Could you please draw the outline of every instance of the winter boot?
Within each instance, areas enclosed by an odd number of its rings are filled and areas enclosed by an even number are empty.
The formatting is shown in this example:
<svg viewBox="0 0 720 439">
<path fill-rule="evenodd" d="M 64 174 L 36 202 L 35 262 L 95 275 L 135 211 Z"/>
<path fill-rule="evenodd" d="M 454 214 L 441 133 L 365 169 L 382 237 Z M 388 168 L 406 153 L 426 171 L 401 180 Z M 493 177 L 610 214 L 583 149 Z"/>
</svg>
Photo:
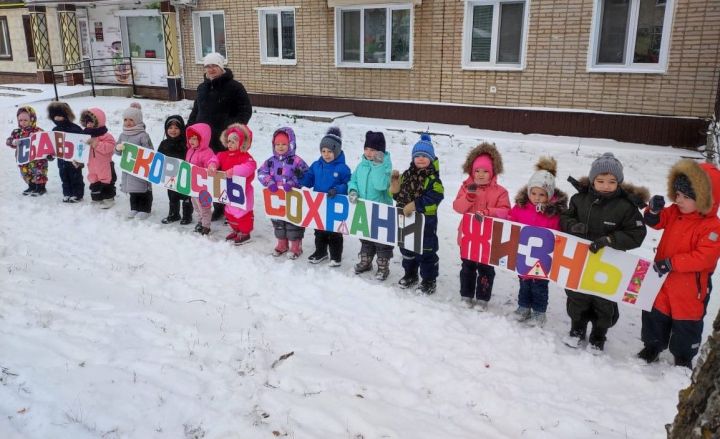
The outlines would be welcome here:
<svg viewBox="0 0 720 439">
<path fill-rule="evenodd" d="M 528 326 L 537 327 L 543 327 L 547 320 L 546 313 L 540 312 L 532 311 L 530 318 L 527 321 Z"/>
<path fill-rule="evenodd" d="M 239 236 L 239 232 L 235 231 L 231 231 L 225 238 L 226 241 L 233 241 Z"/>
<path fill-rule="evenodd" d="M 217 221 L 223 218 L 224 216 L 225 205 L 221 203 L 213 203 L 213 210 L 211 216 L 211 221 Z"/>
<path fill-rule="evenodd" d="M 572 348 L 579 348 L 585 340 L 586 333 L 587 329 L 587 322 L 573 320 L 571 323 L 571 329 L 568 335 L 563 339 L 563 343 Z"/>
<path fill-rule="evenodd" d="M 417 288 L 416 290 L 417 292 L 429 295 L 434 294 L 436 291 L 436 283 L 435 279 L 431 280 L 424 279 Z"/>
<path fill-rule="evenodd" d="M 278 238 L 277 241 L 276 247 L 275 247 L 272 255 L 276 257 L 280 256 L 284 254 L 288 251 L 288 240 L 285 238 Z"/>
<path fill-rule="evenodd" d="M 316 250 L 313 254 L 308 257 L 308 261 L 313 264 L 317 264 L 328 259 L 328 255 L 327 253 L 323 253 L 319 250 Z"/>
<path fill-rule="evenodd" d="M 389 258 L 377 257 L 377 264 L 378 268 L 375 276 L 376 280 L 383 281 L 387 279 L 390 273 L 389 268 Z"/>
<path fill-rule="evenodd" d="M 292 240 L 289 242 L 290 248 L 289 254 L 288 255 L 289 259 L 293 260 L 298 258 L 303 252 L 302 247 L 302 241 L 303 240 L 300 239 L 296 240 Z"/>
<path fill-rule="evenodd" d="M 645 361 L 649 364 L 658 361 L 659 356 L 660 352 L 656 349 L 651 347 L 645 346 L 637 355 L 637 357 Z"/>
<path fill-rule="evenodd" d="M 192 218 L 193 208 L 191 202 L 188 200 L 182 200 L 182 218 L 180 221 L 180 225 L 186 225 L 192 223 Z"/>
<path fill-rule="evenodd" d="M 243 245 L 251 241 L 251 235 L 246 233 L 238 232 L 237 235 L 234 240 L 234 245 L 239 246 L 239 245 Z"/>
<path fill-rule="evenodd" d="M 513 313 L 513 317 L 516 321 L 521 322 L 527 321 L 531 316 L 531 309 L 526 307 L 519 306 Z"/>
<path fill-rule="evenodd" d="M 28 188 L 23 191 L 22 194 L 22 195 L 26 196 L 31 195 L 34 191 L 35 193 L 35 186 L 37 186 L 33 183 L 28 183 Z"/>
<path fill-rule="evenodd" d="M 194 230 L 194 231 L 199 233 L 203 227 L 201 222 L 198 222 L 195 227 Z"/>
<path fill-rule="evenodd" d="M 676 356 L 674 358 L 674 362 L 675 366 L 686 367 L 692 371 L 693 370 L 692 361 L 691 359 L 684 358 Z"/>
<path fill-rule="evenodd" d="M 35 189 L 34 191 L 29 194 L 34 197 L 41 196 L 47 193 L 45 186 L 45 184 L 37 184 L 35 185 Z"/>
<path fill-rule="evenodd" d="M 372 261 L 373 257 L 370 254 L 361 252 L 359 255 L 360 261 L 354 266 L 354 270 L 355 274 L 360 274 L 372 270 Z"/>
<path fill-rule="evenodd" d="M 181 218 L 179 214 L 175 213 L 169 213 L 169 215 L 165 218 L 161 220 L 162 225 L 163 224 L 168 224 L 179 221 Z"/>
<path fill-rule="evenodd" d="M 469 309 L 471 309 L 475 306 L 475 302 L 474 298 L 469 297 L 461 296 L 461 301 L 464 306 Z"/>
<path fill-rule="evenodd" d="M 604 351 L 604 345 L 606 341 L 606 335 L 609 328 L 601 328 L 593 327 L 589 337 L 589 341 L 591 348 L 600 351 Z"/>
<path fill-rule="evenodd" d="M 418 275 L 413 273 L 410 273 L 406 272 L 405 274 L 399 281 L 400 288 L 405 289 L 409 288 L 416 284 L 419 280 Z"/>
</svg>

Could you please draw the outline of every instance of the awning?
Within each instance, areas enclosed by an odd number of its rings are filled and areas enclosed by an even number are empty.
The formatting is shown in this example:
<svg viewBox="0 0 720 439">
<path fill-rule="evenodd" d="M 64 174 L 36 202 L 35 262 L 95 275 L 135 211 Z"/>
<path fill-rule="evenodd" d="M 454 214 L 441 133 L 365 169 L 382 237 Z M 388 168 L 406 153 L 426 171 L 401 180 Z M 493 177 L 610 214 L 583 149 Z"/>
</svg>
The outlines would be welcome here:
<svg viewBox="0 0 720 439">
<path fill-rule="evenodd" d="M 384 4 L 386 5 L 391 4 L 406 4 L 421 5 L 422 0 L 328 0 L 328 7 L 351 6 L 365 5 Z"/>
</svg>

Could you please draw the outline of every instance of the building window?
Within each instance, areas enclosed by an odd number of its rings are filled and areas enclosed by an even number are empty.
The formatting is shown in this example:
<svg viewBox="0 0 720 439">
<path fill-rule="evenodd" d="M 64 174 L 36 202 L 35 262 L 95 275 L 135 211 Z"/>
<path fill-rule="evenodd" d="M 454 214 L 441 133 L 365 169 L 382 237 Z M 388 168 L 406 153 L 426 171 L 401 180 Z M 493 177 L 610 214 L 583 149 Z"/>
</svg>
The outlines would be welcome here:
<svg viewBox="0 0 720 439">
<path fill-rule="evenodd" d="M 666 71 L 670 33 L 675 0 L 596 0 L 594 7 L 593 28 L 588 56 L 588 70 L 597 72 L 662 73 Z"/>
<path fill-rule="evenodd" d="M 129 56 L 133 58 L 158 59 L 165 59 L 164 40 L 161 21 L 161 17 L 157 15 L 129 16 L 121 16 L 121 24 L 124 56 Z"/>
<path fill-rule="evenodd" d="M 32 37 L 30 17 L 29 15 L 23 15 L 22 19 L 24 34 L 26 45 L 28 57 L 28 61 L 34 61 L 36 60 L 35 56 L 34 45 Z"/>
<path fill-rule="evenodd" d="M 412 4 L 402 4 L 395 6 L 382 7 L 370 6 L 362 6 L 342 8 L 336 8 L 335 16 L 336 46 L 336 65 L 342 67 L 391 68 L 412 68 L 412 43 L 413 9 Z"/>
<path fill-rule="evenodd" d="M 0 59 L 5 60 L 12 60 L 12 52 L 8 24 L 7 17 L 3 16 L 4 17 L 0 17 Z"/>
<path fill-rule="evenodd" d="M 291 8 L 287 9 L 283 8 L 269 8 L 258 10 L 259 19 L 260 39 L 261 61 L 264 64 L 296 64 L 295 39 L 295 11 Z"/>
<path fill-rule="evenodd" d="M 527 35 L 529 4 L 529 0 L 513 1 L 491 0 L 475 0 L 466 2 L 464 18 L 462 63 L 463 68 L 472 69 L 503 70 L 523 70 L 525 63 L 525 51 Z"/>
<path fill-rule="evenodd" d="M 221 11 L 203 11 L 193 13 L 193 23 L 194 29 L 196 61 L 200 63 L 206 54 L 216 52 L 226 57 L 224 13 Z"/>
</svg>

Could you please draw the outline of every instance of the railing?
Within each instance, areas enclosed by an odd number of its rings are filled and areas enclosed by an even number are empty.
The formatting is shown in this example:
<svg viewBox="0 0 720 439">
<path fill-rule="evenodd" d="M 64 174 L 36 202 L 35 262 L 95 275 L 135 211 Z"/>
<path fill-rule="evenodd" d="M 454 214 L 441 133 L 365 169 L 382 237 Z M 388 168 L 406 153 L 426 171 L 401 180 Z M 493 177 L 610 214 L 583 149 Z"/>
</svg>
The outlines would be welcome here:
<svg viewBox="0 0 720 439">
<path fill-rule="evenodd" d="M 74 64 L 69 64 L 51 65 L 51 72 L 56 102 L 59 98 L 57 87 L 57 83 L 67 83 L 67 79 L 66 74 L 83 72 L 83 82 L 90 81 L 93 97 L 96 97 L 96 84 L 117 84 L 131 86 L 133 95 L 137 95 L 134 73 L 133 63 L 131 57 L 115 57 L 113 58 L 97 58 L 85 60 Z M 114 81 L 106 81 L 106 78 L 114 78 Z M 62 70 L 56 70 L 59 66 Z"/>
</svg>

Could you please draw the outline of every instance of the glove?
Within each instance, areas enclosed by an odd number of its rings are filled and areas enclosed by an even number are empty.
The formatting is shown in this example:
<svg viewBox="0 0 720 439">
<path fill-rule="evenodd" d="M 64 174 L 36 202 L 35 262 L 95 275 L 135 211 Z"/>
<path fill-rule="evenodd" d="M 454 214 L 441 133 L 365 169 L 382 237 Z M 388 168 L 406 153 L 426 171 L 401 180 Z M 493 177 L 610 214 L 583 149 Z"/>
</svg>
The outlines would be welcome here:
<svg viewBox="0 0 720 439">
<path fill-rule="evenodd" d="M 282 187 L 285 192 L 288 192 L 292 190 L 293 186 L 291 183 L 285 182 Z"/>
<path fill-rule="evenodd" d="M 298 177 L 298 179 L 302 177 L 304 173 L 302 169 L 298 168 L 296 168 L 293 170 L 293 174 L 294 174 L 297 179 Z"/>
<path fill-rule="evenodd" d="M 665 204 L 665 200 L 663 196 L 661 195 L 656 195 L 651 198 L 649 205 L 649 207 L 652 213 L 658 213 L 664 208 Z"/>
<path fill-rule="evenodd" d="M 592 253 L 596 253 L 601 249 L 609 245 L 610 243 L 610 238 L 606 236 L 594 240 L 591 244 L 590 243 L 589 249 Z"/>
<path fill-rule="evenodd" d="M 416 208 L 414 201 L 409 202 L 411 203 L 406 204 L 403 208 L 403 212 L 404 216 L 409 217 L 415 212 Z"/>
<path fill-rule="evenodd" d="M 124 149 L 124 144 L 122 143 L 118 143 L 115 148 L 118 152 L 122 152 Z"/>
<path fill-rule="evenodd" d="M 384 159 L 385 153 L 381 151 L 376 151 L 373 157 L 373 162 L 378 163 L 378 164 L 383 163 Z"/>
<path fill-rule="evenodd" d="M 653 270 L 657 273 L 659 277 L 661 277 L 672 270 L 670 259 L 667 258 L 662 260 L 654 262 L 653 266 Z"/>
<path fill-rule="evenodd" d="M 578 234 L 583 235 L 587 233 L 587 225 L 583 223 L 574 223 L 570 228 L 570 232 L 574 234 Z"/>
<path fill-rule="evenodd" d="M 275 182 L 271 182 L 267 187 L 271 192 L 272 193 L 273 193 L 277 192 L 278 188 L 277 184 Z"/>
<path fill-rule="evenodd" d="M 355 204 L 357 203 L 358 195 L 357 191 L 353 190 L 348 194 L 348 198 L 350 203 Z"/>
<path fill-rule="evenodd" d="M 224 171 L 227 178 L 233 178 L 231 177 L 235 174 L 234 173 L 232 169 L 233 168 L 230 168 Z"/>
<path fill-rule="evenodd" d="M 49 155 L 45 158 L 49 161 L 54 161 L 55 159 L 55 157 L 51 155 Z"/>
<path fill-rule="evenodd" d="M 327 193 L 329 198 L 334 198 L 337 194 L 337 189 L 335 188 L 330 188 Z"/>
<path fill-rule="evenodd" d="M 473 193 L 473 194 L 477 191 L 478 187 L 479 186 L 475 183 L 471 183 L 466 186 L 466 188 L 468 193 Z"/>
</svg>

